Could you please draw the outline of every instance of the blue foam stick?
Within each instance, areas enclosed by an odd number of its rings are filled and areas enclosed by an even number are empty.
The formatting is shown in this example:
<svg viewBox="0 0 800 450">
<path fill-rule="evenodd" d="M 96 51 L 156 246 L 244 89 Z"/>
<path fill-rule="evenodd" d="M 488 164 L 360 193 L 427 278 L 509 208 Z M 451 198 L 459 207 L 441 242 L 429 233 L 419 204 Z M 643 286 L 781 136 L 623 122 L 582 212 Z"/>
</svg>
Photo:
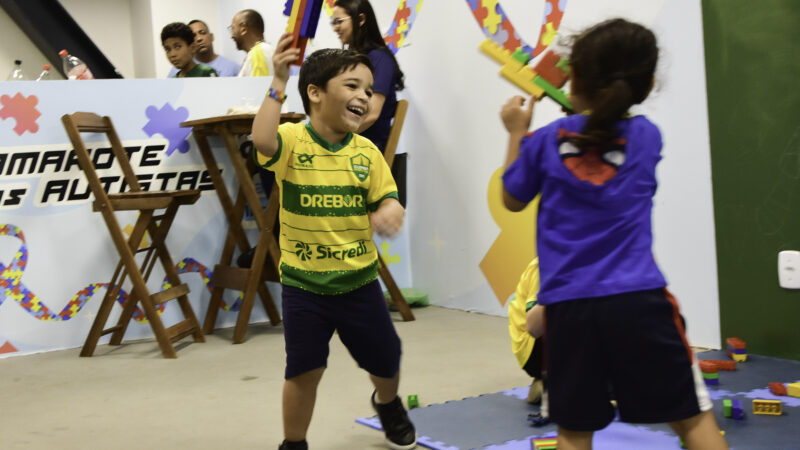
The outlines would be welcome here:
<svg viewBox="0 0 800 450">
<path fill-rule="evenodd" d="M 283 13 L 284 16 L 290 17 L 293 5 L 293 0 L 286 0 L 285 5 L 285 7 Z"/>
<path fill-rule="evenodd" d="M 323 0 L 308 0 L 306 4 L 306 9 L 304 12 L 299 37 L 314 38 L 323 4 Z"/>
</svg>

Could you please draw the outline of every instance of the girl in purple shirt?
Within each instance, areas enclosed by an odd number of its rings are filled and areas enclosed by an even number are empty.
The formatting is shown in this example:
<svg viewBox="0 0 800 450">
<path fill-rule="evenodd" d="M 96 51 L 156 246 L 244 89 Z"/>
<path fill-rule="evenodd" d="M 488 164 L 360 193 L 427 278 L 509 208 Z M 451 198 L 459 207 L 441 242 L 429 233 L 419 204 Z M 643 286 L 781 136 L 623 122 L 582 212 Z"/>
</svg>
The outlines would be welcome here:
<svg viewBox="0 0 800 450">
<path fill-rule="evenodd" d="M 614 19 L 594 26 L 576 37 L 571 54 L 571 102 L 579 114 L 560 119 L 527 135 L 534 107 L 522 97 L 511 98 L 500 113 L 509 135 L 503 196 L 505 206 L 514 212 L 523 209 L 537 194 L 541 194 L 537 223 L 537 249 L 540 262 L 541 288 L 537 299 L 545 308 L 545 349 L 550 418 L 559 425 L 558 448 L 591 449 L 593 432 L 607 426 L 616 415 L 609 399 L 616 398 L 621 421 L 636 423 L 668 422 L 690 448 L 727 449 L 711 410 L 712 405 L 684 331 L 684 324 L 675 299 L 665 290 L 666 282 L 652 255 L 652 201 L 657 185 L 655 173 L 662 145 L 659 129 L 644 116 L 629 117 L 628 108 L 645 100 L 652 86 L 658 57 L 656 38 L 650 30 L 622 19 Z"/>
</svg>

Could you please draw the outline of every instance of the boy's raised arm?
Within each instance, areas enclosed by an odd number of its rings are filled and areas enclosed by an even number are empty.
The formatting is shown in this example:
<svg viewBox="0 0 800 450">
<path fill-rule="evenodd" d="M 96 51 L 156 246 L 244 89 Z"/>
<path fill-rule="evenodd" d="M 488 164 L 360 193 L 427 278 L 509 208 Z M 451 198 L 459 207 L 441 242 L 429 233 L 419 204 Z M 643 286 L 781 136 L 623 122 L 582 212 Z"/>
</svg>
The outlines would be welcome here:
<svg viewBox="0 0 800 450">
<path fill-rule="evenodd" d="M 268 157 L 273 156 L 278 149 L 277 129 L 280 123 L 281 106 L 285 97 L 285 91 L 290 71 L 288 66 L 299 58 L 299 48 L 287 48 L 292 42 L 292 34 L 284 34 L 277 46 L 273 58 L 274 76 L 268 93 L 254 119 L 252 129 L 253 144 L 260 153 Z"/>
</svg>

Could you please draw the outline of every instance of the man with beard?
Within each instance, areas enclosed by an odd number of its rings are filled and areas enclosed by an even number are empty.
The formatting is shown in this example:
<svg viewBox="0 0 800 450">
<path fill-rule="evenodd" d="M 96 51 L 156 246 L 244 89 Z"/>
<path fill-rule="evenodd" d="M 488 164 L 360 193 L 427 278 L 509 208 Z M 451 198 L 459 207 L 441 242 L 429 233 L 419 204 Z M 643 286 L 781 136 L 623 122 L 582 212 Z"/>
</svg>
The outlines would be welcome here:
<svg viewBox="0 0 800 450">
<path fill-rule="evenodd" d="M 262 17 L 256 10 L 246 9 L 235 14 L 229 27 L 231 37 L 235 42 L 238 50 L 247 51 L 247 56 L 237 76 L 268 76 L 273 74 L 272 59 L 274 48 L 264 41 L 264 23 Z"/>
</svg>

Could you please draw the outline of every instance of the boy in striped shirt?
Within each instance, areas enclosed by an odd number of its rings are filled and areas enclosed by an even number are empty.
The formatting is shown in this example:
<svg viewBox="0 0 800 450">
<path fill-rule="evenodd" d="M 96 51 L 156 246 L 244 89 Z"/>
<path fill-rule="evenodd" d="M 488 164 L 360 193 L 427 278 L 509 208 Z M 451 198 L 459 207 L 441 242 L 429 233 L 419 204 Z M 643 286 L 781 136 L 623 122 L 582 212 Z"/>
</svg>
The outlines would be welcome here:
<svg viewBox="0 0 800 450">
<path fill-rule="evenodd" d="M 273 57 L 275 74 L 268 94 L 254 120 L 252 133 L 257 164 L 274 172 L 280 189 L 280 228 L 282 301 L 287 360 L 283 398 L 284 441 L 279 449 L 308 449 L 305 439 L 316 397 L 316 389 L 327 363 L 329 341 L 335 330 L 358 364 L 367 371 L 374 386 L 372 404 L 378 413 L 390 448 L 409 449 L 416 447 L 416 432 L 397 394 L 401 345 L 391 320 L 377 276 L 377 250 L 371 238 L 373 231 L 390 236 L 401 228 L 404 211 L 397 198 L 397 189 L 388 167 L 376 145 L 355 133 L 368 111 L 373 79 L 370 59 L 355 52 L 337 49 L 320 50 L 307 58 L 300 69 L 299 88 L 309 124 L 279 124 L 280 111 L 289 74 L 289 65 L 299 57 L 299 51 L 289 47 L 292 35 L 283 35 Z"/>
</svg>

